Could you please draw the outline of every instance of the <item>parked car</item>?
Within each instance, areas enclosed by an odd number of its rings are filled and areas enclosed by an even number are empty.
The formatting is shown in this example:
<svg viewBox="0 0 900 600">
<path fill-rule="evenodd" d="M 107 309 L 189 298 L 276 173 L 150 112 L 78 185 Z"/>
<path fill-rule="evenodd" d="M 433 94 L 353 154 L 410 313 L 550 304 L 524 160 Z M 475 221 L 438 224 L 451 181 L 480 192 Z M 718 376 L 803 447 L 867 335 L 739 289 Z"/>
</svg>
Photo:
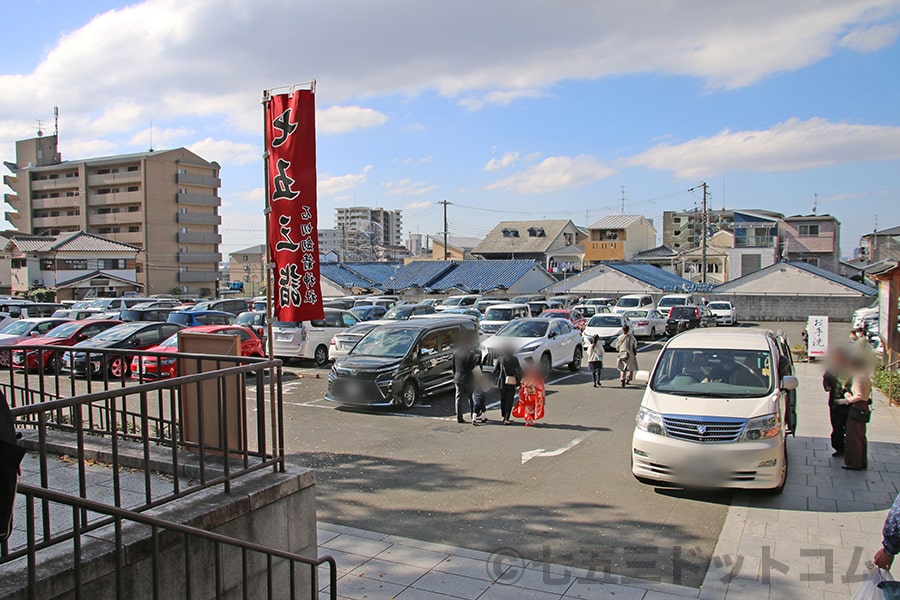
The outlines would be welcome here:
<svg viewBox="0 0 900 600">
<path fill-rule="evenodd" d="M 229 312 L 214 310 L 176 310 L 167 314 L 166 322 L 180 324 L 186 327 L 194 327 L 206 325 L 232 325 L 236 319 L 235 315 Z"/>
<path fill-rule="evenodd" d="M 511 303 L 520 304 L 526 304 L 530 302 L 545 301 L 546 297 L 542 295 L 522 295 L 514 297 L 510 300 Z"/>
<path fill-rule="evenodd" d="M 441 303 L 443 299 L 437 298 L 430 298 L 426 299 L 420 300 L 418 304 L 422 305 L 431 306 L 436 306 L 436 305 Z"/>
<path fill-rule="evenodd" d="M 657 305 L 657 309 L 666 319 L 671 308 L 675 306 L 681 306 L 697 304 L 691 294 L 671 294 L 661 297 Z"/>
<path fill-rule="evenodd" d="M 572 372 L 580 370 L 584 350 L 581 345 L 581 333 L 566 319 L 523 318 L 511 322 L 482 344 L 482 364 L 492 365 L 503 348 L 512 348 L 524 369 L 527 358 L 540 367 L 545 378 L 550 376 L 552 368 L 567 366 Z"/>
<path fill-rule="evenodd" d="M 483 316 L 482 313 L 473 307 L 468 308 L 452 308 L 443 310 L 439 313 L 441 316 L 446 315 L 454 315 L 465 316 L 470 318 L 477 322 L 481 321 Z"/>
<path fill-rule="evenodd" d="M 330 361 L 329 350 L 331 339 L 340 332 L 360 322 L 358 318 L 348 311 L 326 308 L 324 312 L 324 318 L 319 320 L 299 322 L 291 322 L 275 321 L 272 326 L 274 355 L 284 361 L 294 358 L 311 359 L 319 366 L 323 366 Z"/>
<path fill-rule="evenodd" d="M 453 352 L 459 344 L 471 345 L 474 352 L 477 342 L 477 326 L 470 318 L 448 317 L 441 319 L 419 319 L 395 322 L 375 328 L 359 341 L 350 353 L 336 361 L 329 375 L 325 400 L 347 405 L 412 407 L 424 396 L 449 389 L 453 382 Z"/>
<path fill-rule="evenodd" d="M 330 343 L 329 355 L 334 360 L 347 355 L 368 332 L 380 325 L 379 323 L 367 322 L 362 322 L 339 333 L 333 337 Z"/>
<path fill-rule="evenodd" d="M 579 312 L 575 310 L 561 309 L 552 308 L 545 311 L 540 314 L 540 318 L 563 318 L 569 320 L 572 325 L 580 331 L 584 329 L 587 321 L 585 317 Z"/>
<path fill-rule="evenodd" d="M 598 335 L 603 343 L 605 349 L 609 350 L 613 350 L 613 344 L 618 337 L 622 333 L 622 329 L 626 322 L 625 317 L 621 314 L 610 314 L 599 314 L 589 319 L 583 331 L 583 345 L 585 352 L 589 348 L 594 335 Z"/>
<path fill-rule="evenodd" d="M 354 307 L 355 298 L 351 297 L 345 298 L 326 298 L 323 302 L 323 306 L 327 308 L 334 308 L 342 310 L 348 310 Z"/>
<path fill-rule="evenodd" d="M 361 321 L 369 321 L 383 318 L 387 311 L 385 307 L 381 305 L 360 305 L 349 310 Z"/>
<path fill-rule="evenodd" d="M 268 304 L 267 303 L 267 296 L 258 296 L 251 299 L 250 304 L 249 310 L 255 312 L 261 312 L 266 313 Z"/>
<path fill-rule="evenodd" d="M 671 309 L 666 323 L 665 334 L 670 337 L 687 330 L 702 327 L 709 327 L 717 325 L 716 318 L 708 308 L 704 306 L 692 305 L 687 306 L 676 306 Z"/>
<path fill-rule="evenodd" d="M 251 304 L 252 299 L 242 298 L 231 298 L 224 299 L 205 301 L 195 304 L 190 310 L 194 311 L 209 310 L 222 311 L 231 313 L 236 316 L 236 315 L 249 309 Z"/>
<path fill-rule="evenodd" d="M 353 307 L 379 306 L 384 308 L 386 310 L 391 308 L 398 303 L 398 298 L 394 296 L 376 296 L 374 297 L 362 298 L 354 301 Z"/>
<path fill-rule="evenodd" d="M 529 306 L 523 303 L 518 304 L 512 303 L 490 305 L 485 312 L 481 324 L 482 331 L 486 334 L 494 334 L 511 321 L 522 318 L 528 318 L 532 316 Z"/>
<path fill-rule="evenodd" d="M 98 298 L 92 301 L 88 308 L 98 309 L 104 313 L 104 318 L 111 318 L 115 319 L 119 318 L 119 314 L 123 309 L 132 308 L 137 305 L 146 302 L 152 302 L 153 298 L 137 297 L 123 297 L 121 298 Z"/>
<path fill-rule="evenodd" d="M 448 297 L 435 307 L 437 311 L 442 311 L 451 308 L 473 307 L 480 298 L 481 300 L 481 296 L 468 294 L 470 295 L 456 295 Z"/>
<path fill-rule="evenodd" d="M 15 345 L 22 340 L 31 340 L 43 335 L 55 328 L 71 320 L 65 319 L 46 317 L 44 318 L 24 318 L 16 319 L 0 330 L 0 346 L 6 347 Z M 9 366 L 11 362 L 11 352 L 5 348 L 0 351 L 0 366 Z"/>
<path fill-rule="evenodd" d="M 55 318 L 78 320 L 88 319 L 97 316 L 102 315 L 102 311 L 95 309 L 85 309 L 68 308 L 64 309 L 60 309 L 53 312 L 51 316 Z"/>
<path fill-rule="evenodd" d="M 637 337 L 643 337 L 654 339 L 665 332 L 667 321 L 666 317 L 660 312 L 656 310 L 650 310 L 643 309 L 639 310 L 626 311 L 623 315 L 631 328 L 633 334 Z"/>
<path fill-rule="evenodd" d="M 390 321 L 397 320 L 406 320 L 416 315 L 429 314 L 434 314 L 436 310 L 433 305 L 427 304 L 418 304 L 395 306 L 386 312 L 381 319 Z"/>
<path fill-rule="evenodd" d="M 91 350 L 125 349 L 130 350 L 144 350 L 157 345 L 184 327 L 179 324 L 139 321 L 114 326 L 90 338 L 74 345 L 79 351 L 74 350 L 65 352 L 62 357 L 62 371 L 69 371 L 74 375 L 98 377 L 106 372 L 113 378 L 127 377 L 132 357 L 113 353 L 92 353 Z"/>
<path fill-rule="evenodd" d="M 526 303 L 531 313 L 532 317 L 537 317 L 546 310 L 551 308 L 550 304 L 544 300 L 539 300 L 535 301 L 530 301 Z"/>
<path fill-rule="evenodd" d="M 609 297 L 597 297 L 584 300 L 583 304 L 590 305 L 595 305 L 611 307 L 616 304 L 616 299 Z"/>
<path fill-rule="evenodd" d="M 475 308 L 483 314 L 485 313 L 488 307 L 500 304 L 510 303 L 507 299 L 495 298 L 483 298 L 475 303 Z"/>
<path fill-rule="evenodd" d="M 22 339 L 15 345 L 34 345 L 39 344 L 48 350 L 31 349 L 16 351 L 12 350 L 12 363 L 14 367 L 30 370 L 44 370 L 52 372 L 59 371 L 61 353 L 53 350 L 52 346 L 71 346 L 81 341 L 89 339 L 106 330 L 122 323 L 116 320 L 93 320 L 86 320 L 68 321 L 55 327 L 43 335 Z"/>
<path fill-rule="evenodd" d="M 567 308 L 574 305 L 578 303 L 580 296 L 576 294 L 565 294 L 548 298 L 548 302 L 552 303 L 556 303 L 560 304 L 563 308 Z"/>
<path fill-rule="evenodd" d="M 248 311 L 240 314 L 235 318 L 232 324 L 238 326 L 244 326 L 253 329 L 261 339 L 265 340 L 267 334 L 266 319 L 266 311 Z"/>
<path fill-rule="evenodd" d="M 134 308 L 124 309 L 119 312 L 118 320 L 125 322 L 143 321 L 166 322 L 169 316 L 174 310 L 174 308 L 168 307 L 161 307 L 157 308 L 144 308 L 146 309 Z"/>
<path fill-rule="evenodd" d="M 241 356 L 265 357 L 261 338 L 251 328 L 232 325 L 205 325 L 185 328 L 177 331 L 159 344 L 146 349 L 148 352 L 167 353 L 176 353 L 178 349 L 178 337 L 181 332 L 202 333 L 228 335 L 235 335 L 240 337 Z M 143 381 L 164 378 L 173 378 L 178 376 L 178 367 L 176 357 L 145 356 L 134 356 L 131 361 L 130 368 L 131 378 Z"/>
<path fill-rule="evenodd" d="M 621 314 L 629 310 L 644 309 L 650 309 L 654 308 L 654 303 L 652 298 L 650 295 L 640 294 L 633 294 L 620 297 L 612 311 Z"/>
<path fill-rule="evenodd" d="M 788 392 L 798 387 L 797 378 L 782 371 L 777 343 L 771 332 L 747 329 L 723 331 L 689 331 L 670 340 L 662 350 L 651 372 L 639 370 L 634 377 L 636 382 L 648 382 L 637 416 L 632 442 L 632 473 L 639 482 L 653 485 L 767 489 L 777 492 L 784 488 L 788 469 L 786 448 L 787 422 L 791 419 Z"/>
<path fill-rule="evenodd" d="M 737 323 L 736 310 L 730 301 L 714 301 L 706 305 L 716 318 L 719 325 L 736 325 Z"/>
</svg>

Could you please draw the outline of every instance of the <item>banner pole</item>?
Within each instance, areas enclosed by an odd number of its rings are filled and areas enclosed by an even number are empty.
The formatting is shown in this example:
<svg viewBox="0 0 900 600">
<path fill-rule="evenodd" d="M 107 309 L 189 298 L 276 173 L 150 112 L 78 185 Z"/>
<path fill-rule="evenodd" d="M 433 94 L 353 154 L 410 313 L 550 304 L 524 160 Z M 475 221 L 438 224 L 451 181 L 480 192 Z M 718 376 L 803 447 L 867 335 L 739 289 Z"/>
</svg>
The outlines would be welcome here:
<svg viewBox="0 0 900 600">
<path fill-rule="evenodd" d="M 265 231 L 266 260 L 265 265 L 266 287 L 266 307 L 267 355 L 270 360 L 274 358 L 274 352 L 272 323 L 274 312 L 274 306 L 272 294 L 273 284 L 272 273 L 274 261 L 271 253 L 270 226 L 269 220 L 271 211 L 270 200 L 269 167 L 269 152 L 267 136 L 267 116 L 270 99 L 270 90 L 264 90 L 261 103 L 263 108 L 263 123 L 264 145 L 263 159 L 264 167 L 264 193 L 265 203 L 264 212 L 266 224 Z"/>
</svg>

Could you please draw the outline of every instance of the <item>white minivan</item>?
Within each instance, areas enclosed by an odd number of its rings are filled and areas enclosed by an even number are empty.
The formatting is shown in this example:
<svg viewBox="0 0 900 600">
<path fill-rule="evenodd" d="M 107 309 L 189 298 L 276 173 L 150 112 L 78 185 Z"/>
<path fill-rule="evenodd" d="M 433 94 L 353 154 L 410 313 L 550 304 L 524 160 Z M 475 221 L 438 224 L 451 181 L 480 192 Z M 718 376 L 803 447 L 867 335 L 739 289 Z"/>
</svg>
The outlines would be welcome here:
<svg viewBox="0 0 900 600">
<path fill-rule="evenodd" d="M 276 321 L 272 324 L 273 346 L 273 353 L 276 358 L 286 361 L 292 358 L 311 359 L 319 366 L 323 366 L 330 360 L 329 349 L 331 340 L 334 336 L 348 328 L 359 323 L 359 319 L 350 312 L 338 309 L 324 308 L 324 319 L 301 322 L 292 322 Z"/>
<path fill-rule="evenodd" d="M 643 483 L 660 486 L 729 488 L 782 490 L 787 478 L 786 443 L 790 423 L 797 422 L 787 393 L 798 386 L 798 379 L 788 373 L 790 361 L 781 356 L 778 341 L 772 332 L 755 330 L 725 331 L 703 329 L 687 331 L 671 339 L 662 350 L 652 371 L 637 371 L 635 381 L 648 383 L 637 415 L 632 444 L 632 470 L 634 477 Z"/>
<path fill-rule="evenodd" d="M 670 294 L 662 297 L 657 304 L 656 308 L 664 317 L 668 318 L 671 309 L 675 306 L 695 305 L 694 297 L 690 294 Z"/>
<path fill-rule="evenodd" d="M 482 332 L 486 334 L 494 334 L 511 321 L 520 318 L 528 318 L 532 316 L 528 305 L 516 303 L 504 303 L 502 304 L 495 304 L 488 306 L 480 323 Z"/>
</svg>

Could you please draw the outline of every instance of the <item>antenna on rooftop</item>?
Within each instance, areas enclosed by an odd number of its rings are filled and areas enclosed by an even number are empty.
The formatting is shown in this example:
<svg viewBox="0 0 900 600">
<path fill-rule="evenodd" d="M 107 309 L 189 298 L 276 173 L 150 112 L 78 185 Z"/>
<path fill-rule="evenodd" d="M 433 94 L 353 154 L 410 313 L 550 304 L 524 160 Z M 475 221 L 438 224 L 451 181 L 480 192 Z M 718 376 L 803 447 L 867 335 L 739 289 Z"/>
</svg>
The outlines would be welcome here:
<svg viewBox="0 0 900 600">
<path fill-rule="evenodd" d="M 150 124 L 149 134 L 150 138 L 149 151 L 153 153 L 153 124 L 151 119 Z"/>
<path fill-rule="evenodd" d="M 54 114 L 54 135 L 58 137 L 59 127 L 58 129 L 59 117 L 59 111 L 58 106 L 54 106 L 53 112 Z"/>
<path fill-rule="evenodd" d="M 814 193 L 814 199 L 812 213 L 814 215 L 818 214 L 817 213 L 818 196 L 817 193 Z"/>
<path fill-rule="evenodd" d="M 43 136 L 42 125 L 42 120 L 36 120 L 37 126 L 38 126 L 37 135 L 39 138 Z"/>
</svg>

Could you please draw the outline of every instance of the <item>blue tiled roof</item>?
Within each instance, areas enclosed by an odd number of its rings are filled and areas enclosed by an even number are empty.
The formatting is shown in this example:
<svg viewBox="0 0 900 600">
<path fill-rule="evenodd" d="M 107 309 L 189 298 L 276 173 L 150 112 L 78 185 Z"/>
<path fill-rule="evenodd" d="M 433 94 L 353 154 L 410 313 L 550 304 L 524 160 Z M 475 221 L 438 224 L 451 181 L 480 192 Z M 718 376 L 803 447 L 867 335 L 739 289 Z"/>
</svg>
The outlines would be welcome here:
<svg viewBox="0 0 900 600">
<path fill-rule="evenodd" d="M 493 260 L 487 261 L 473 260 L 456 263 L 455 268 L 446 273 L 439 279 L 430 283 L 428 287 L 435 291 L 442 291 L 450 289 L 459 289 L 463 291 L 472 291 L 483 292 L 500 289 L 508 289 L 532 269 L 538 263 L 530 260 Z"/>
<path fill-rule="evenodd" d="M 413 261 L 403 266 L 382 282 L 386 290 L 397 291 L 413 288 L 427 289 L 431 283 L 437 280 L 457 264 L 452 261 Z"/>
<path fill-rule="evenodd" d="M 636 262 L 610 261 L 603 264 L 633 278 L 652 286 L 662 291 L 681 292 L 709 291 L 713 285 L 692 282 L 660 268 L 646 263 Z"/>
<path fill-rule="evenodd" d="M 369 288 L 378 287 L 376 283 L 349 270 L 339 263 L 321 263 L 320 268 L 321 276 L 340 286 L 348 289 L 353 287 L 364 288 Z"/>
<path fill-rule="evenodd" d="M 376 263 L 340 263 L 344 269 L 353 273 L 364 279 L 372 282 L 382 288 L 390 277 L 395 275 L 402 266 L 398 263 L 392 263 L 378 262 Z"/>
<path fill-rule="evenodd" d="M 792 266 L 854 290 L 866 295 L 872 296 L 877 295 L 878 291 L 876 288 L 863 284 L 827 270 L 812 265 L 801 261 L 792 261 L 787 263 Z"/>
</svg>

